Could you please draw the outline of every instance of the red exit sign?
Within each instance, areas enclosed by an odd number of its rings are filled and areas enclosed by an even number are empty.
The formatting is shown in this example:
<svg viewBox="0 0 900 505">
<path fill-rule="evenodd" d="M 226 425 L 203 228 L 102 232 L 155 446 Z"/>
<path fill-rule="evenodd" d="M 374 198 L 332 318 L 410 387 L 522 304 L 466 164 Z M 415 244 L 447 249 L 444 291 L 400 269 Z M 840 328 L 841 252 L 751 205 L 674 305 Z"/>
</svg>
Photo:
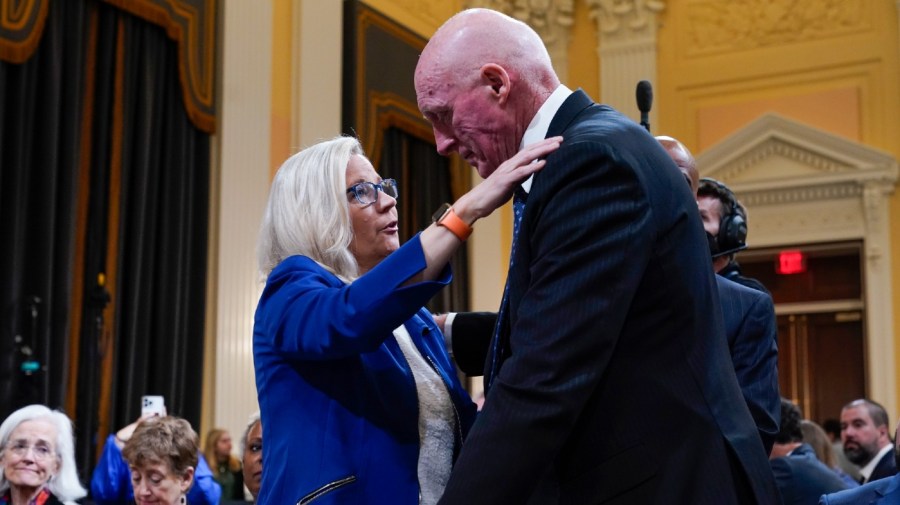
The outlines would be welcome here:
<svg viewBox="0 0 900 505">
<path fill-rule="evenodd" d="M 804 253 L 798 250 L 787 250 L 779 253 L 776 268 L 776 273 L 783 275 L 788 275 L 802 273 L 806 271 L 806 257 Z"/>
</svg>

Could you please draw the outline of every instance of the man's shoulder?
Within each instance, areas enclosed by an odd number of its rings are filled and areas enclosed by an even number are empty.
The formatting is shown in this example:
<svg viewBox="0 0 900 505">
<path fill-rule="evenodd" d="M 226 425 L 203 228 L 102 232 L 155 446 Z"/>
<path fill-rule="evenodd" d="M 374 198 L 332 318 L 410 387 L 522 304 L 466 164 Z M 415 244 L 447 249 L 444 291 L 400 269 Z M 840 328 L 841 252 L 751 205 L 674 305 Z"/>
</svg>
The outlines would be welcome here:
<svg viewBox="0 0 900 505">
<path fill-rule="evenodd" d="M 894 477 L 877 480 L 856 488 L 841 491 L 823 496 L 819 503 L 821 505 L 852 505 L 860 503 L 878 503 L 881 498 L 889 496 L 893 498 L 900 497 L 900 475 L 895 475 Z M 889 503 L 886 501 L 881 501 L 881 503 Z"/>
</svg>

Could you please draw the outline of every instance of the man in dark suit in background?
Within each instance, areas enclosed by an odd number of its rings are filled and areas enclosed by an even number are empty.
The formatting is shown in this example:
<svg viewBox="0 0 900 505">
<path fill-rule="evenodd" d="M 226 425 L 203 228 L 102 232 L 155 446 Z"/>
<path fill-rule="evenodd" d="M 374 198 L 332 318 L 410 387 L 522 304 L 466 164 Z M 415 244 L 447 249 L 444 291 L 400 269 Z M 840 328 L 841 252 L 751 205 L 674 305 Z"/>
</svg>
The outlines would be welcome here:
<svg viewBox="0 0 900 505">
<path fill-rule="evenodd" d="M 735 253 L 745 248 L 749 222 L 746 210 L 728 186 L 713 179 L 705 178 L 700 180 L 697 195 L 698 204 L 713 258 L 713 268 L 716 273 L 732 281 L 763 292 L 769 295 L 768 291 L 762 283 L 755 279 L 743 276 L 739 265 L 735 259 Z"/>
<path fill-rule="evenodd" d="M 860 487 L 822 496 L 819 502 L 820 505 L 895 505 L 900 503 L 900 474 L 896 474 L 892 477 L 875 480 Z M 900 467 L 900 429 L 899 425 L 895 435 L 895 443 L 893 453 L 895 467 Z"/>
<path fill-rule="evenodd" d="M 798 407 L 787 399 L 781 399 L 780 428 L 770 458 L 770 462 L 784 505 L 815 505 L 823 494 L 844 490 L 847 486 L 835 472 L 817 459 L 815 452 L 809 444 L 803 442 L 803 434 L 801 428 L 802 415 Z"/>
<path fill-rule="evenodd" d="M 765 290 L 760 291 L 734 282 L 720 275 L 716 275 L 720 303 L 730 352 L 735 371 L 743 396 L 752 415 L 767 454 L 772 448 L 775 438 L 779 431 L 779 421 L 782 410 L 779 389 L 777 359 L 777 328 L 773 301 Z M 676 139 L 666 136 L 656 136 L 658 140 L 682 174 L 696 198 L 700 181 L 695 159 L 689 149 Z M 708 224 L 704 221 L 704 226 L 709 233 Z"/>
<path fill-rule="evenodd" d="M 563 135 L 563 146 L 549 157 L 543 170 L 516 192 L 514 207 L 517 217 L 507 285 L 485 369 L 486 403 L 459 455 L 441 504 L 597 503 L 775 503 L 777 498 L 774 480 L 729 359 L 720 316 L 708 316 L 719 311 L 714 278 L 695 201 L 663 149 L 645 130 L 610 108 L 594 104 L 586 94 L 561 87 L 540 37 L 529 27 L 495 11 L 474 8 L 454 16 L 437 31 L 422 54 L 414 76 L 419 108 L 432 124 L 439 153 L 459 152 L 485 178 L 516 151 L 547 136 Z"/>
<path fill-rule="evenodd" d="M 886 411 L 879 403 L 866 399 L 857 399 L 844 406 L 841 412 L 841 435 L 845 454 L 850 461 L 861 467 L 862 483 L 870 482 L 892 476 L 897 473 L 897 467 L 891 451 L 892 445 L 889 434 L 889 419 Z"/>
</svg>

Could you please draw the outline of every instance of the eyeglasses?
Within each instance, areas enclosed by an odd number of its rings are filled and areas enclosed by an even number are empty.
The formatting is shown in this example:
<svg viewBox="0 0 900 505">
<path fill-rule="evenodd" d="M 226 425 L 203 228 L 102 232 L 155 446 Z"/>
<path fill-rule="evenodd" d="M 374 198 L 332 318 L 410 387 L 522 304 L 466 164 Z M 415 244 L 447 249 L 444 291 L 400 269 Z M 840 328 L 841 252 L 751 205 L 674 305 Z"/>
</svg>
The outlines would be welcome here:
<svg viewBox="0 0 900 505">
<path fill-rule="evenodd" d="M 16 441 L 7 446 L 7 450 L 19 458 L 25 457 L 30 448 L 35 460 L 47 460 L 54 456 L 55 453 L 53 449 L 43 443 L 37 443 L 32 445 L 24 441 Z"/>
<path fill-rule="evenodd" d="M 368 205 L 376 202 L 378 197 L 378 191 L 384 192 L 386 195 L 396 199 L 398 198 L 398 188 L 397 181 L 393 179 L 384 179 L 378 184 L 370 182 L 361 182 L 354 185 L 347 189 L 348 194 L 353 193 L 358 202 L 363 205 Z"/>
</svg>

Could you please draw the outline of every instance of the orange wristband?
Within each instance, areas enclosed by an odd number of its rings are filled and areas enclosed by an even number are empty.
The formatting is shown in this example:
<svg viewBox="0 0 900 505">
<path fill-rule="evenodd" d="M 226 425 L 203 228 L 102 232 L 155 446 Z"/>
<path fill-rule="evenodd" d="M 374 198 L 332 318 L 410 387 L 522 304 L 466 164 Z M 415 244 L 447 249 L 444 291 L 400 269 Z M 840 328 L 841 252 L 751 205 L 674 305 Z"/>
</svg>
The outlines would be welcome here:
<svg viewBox="0 0 900 505">
<path fill-rule="evenodd" d="M 440 226 L 444 226 L 462 241 L 465 241 L 471 235 L 473 228 L 460 219 L 453 210 L 449 203 L 445 203 L 433 214 L 433 222 Z"/>
</svg>

